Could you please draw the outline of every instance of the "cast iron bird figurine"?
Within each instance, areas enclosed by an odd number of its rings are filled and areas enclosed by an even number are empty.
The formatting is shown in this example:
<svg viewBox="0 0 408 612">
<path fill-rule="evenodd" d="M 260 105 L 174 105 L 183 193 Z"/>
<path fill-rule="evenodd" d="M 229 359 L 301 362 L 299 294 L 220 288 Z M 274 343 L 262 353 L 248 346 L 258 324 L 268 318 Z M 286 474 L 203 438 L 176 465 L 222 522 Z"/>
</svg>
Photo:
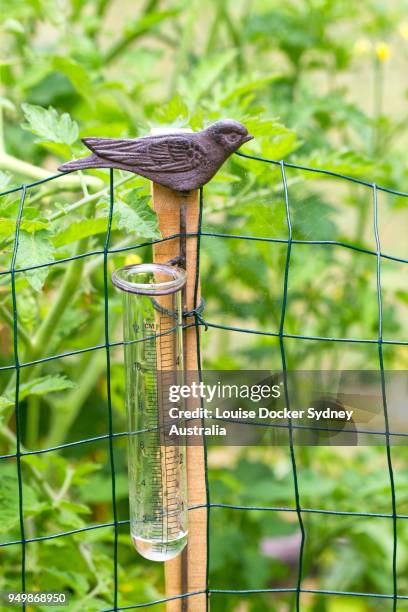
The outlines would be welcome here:
<svg viewBox="0 0 408 612">
<path fill-rule="evenodd" d="M 184 192 L 199 188 L 210 180 L 228 157 L 243 144 L 253 138 L 242 124 L 232 119 L 224 119 L 199 132 L 193 133 L 173 133 L 149 136 L 133 139 L 124 139 L 89 137 L 81 140 L 93 152 L 89 156 L 63 164 L 59 169 L 63 172 L 91 168 L 117 168 L 135 173 L 176 191 Z"/>
</svg>

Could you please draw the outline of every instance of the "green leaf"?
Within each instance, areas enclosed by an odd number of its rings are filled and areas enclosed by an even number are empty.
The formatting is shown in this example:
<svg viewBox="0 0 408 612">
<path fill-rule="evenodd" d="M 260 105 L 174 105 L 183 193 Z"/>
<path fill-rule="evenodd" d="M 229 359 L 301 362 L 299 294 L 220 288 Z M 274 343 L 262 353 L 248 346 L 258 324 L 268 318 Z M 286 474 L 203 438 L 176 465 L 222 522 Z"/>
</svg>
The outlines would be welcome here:
<svg viewBox="0 0 408 612">
<path fill-rule="evenodd" d="M 156 110 L 156 115 L 161 122 L 174 125 L 184 125 L 189 116 L 189 109 L 182 97 L 177 94 L 170 99 L 167 103 L 160 105 Z"/>
<path fill-rule="evenodd" d="M 26 207 L 20 225 L 20 229 L 28 233 L 32 233 L 37 231 L 44 230 L 48 227 L 48 221 L 46 218 L 39 216 L 38 208 L 30 207 Z M 16 206 L 12 205 L 4 208 L 0 217 L 0 238 L 3 239 L 15 235 L 17 211 L 20 202 L 13 202 Z"/>
<path fill-rule="evenodd" d="M 80 503 L 65 499 L 61 499 L 58 503 L 58 507 L 71 512 L 75 514 L 90 514 L 91 510 L 85 505 Z"/>
<path fill-rule="evenodd" d="M 61 504 L 58 508 L 58 524 L 68 529 L 77 529 L 83 527 L 85 523 L 82 519 L 77 513 L 77 512 L 70 509 L 69 505 Z"/>
<path fill-rule="evenodd" d="M 43 231 L 31 234 L 24 231 L 20 233 L 17 259 L 18 263 L 18 267 L 23 268 L 31 266 L 44 264 L 54 261 L 54 246 L 48 237 L 47 232 Z M 37 291 L 41 290 L 49 272 L 49 266 L 23 272 L 31 286 Z"/>
<path fill-rule="evenodd" d="M 153 239 L 161 237 L 157 225 L 157 218 L 155 213 L 149 205 L 147 197 L 140 197 L 137 192 L 133 191 L 126 196 L 125 201 L 118 200 L 115 204 L 114 211 L 114 218 L 116 227 L 134 235 L 139 238 Z"/>
<path fill-rule="evenodd" d="M 85 594 L 88 589 L 89 582 L 87 578 L 84 574 L 84 572 L 64 571 L 53 567 L 48 567 L 43 569 L 46 574 L 51 580 L 51 584 L 53 584 L 53 588 L 58 588 L 58 585 L 61 585 L 60 589 L 68 587 L 73 590 L 74 593 Z"/>
<path fill-rule="evenodd" d="M 316 152 L 311 156 L 300 162 L 313 168 L 323 168 L 326 170 L 359 178 L 363 177 L 367 180 L 371 180 L 370 178 L 374 169 L 378 174 L 379 164 L 374 162 L 362 154 L 347 149 L 333 152 L 333 153 L 325 151 L 320 152 Z M 320 175 L 309 173 L 312 180 L 319 178 L 325 178 L 324 175 Z"/>
<path fill-rule="evenodd" d="M 0 396 L 0 410 L 3 409 L 14 406 L 14 402 L 10 397 L 3 395 L 4 396 Z"/>
<path fill-rule="evenodd" d="M 42 141 L 41 144 L 42 147 L 54 155 L 58 156 L 64 159 L 71 159 L 72 157 L 71 149 L 69 145 L 63 143 L 59 143 L 47 141 Z"/>
<path fill-rule="evenodd" d="M 336 208 L 316 195 L 312 195 L 303 199 L 300 198 L 296 200 L 296 204 L 293 208 L 292 223 L 293 225 L 294 237 L 298 239 L 313 239 L 315 240 L 334 239 L 337 227 L 334 220 Z"/>
<path fill-rule="evenodd" d="M 102 465 L 98 464 L 94 462 L 82 462 L 75 465 L 75 469 L 74 473 L 72 477 L 72 485 L 82 485 L 88 483 L 91 475 L 93 475 L 102 468 Z M 83 501 L 88 501 L 83 496 L 82 497 Z"/>
<path fill-rule="evenodd" d="M 248 130 L 256 139 L 250 143 L 249 148 L 253 147 L 263 157 L 278 160 L 282 159 L 297 149 L 301 143 L 298 139 L 296 132 L 282 124 L 277 118 L 263 119 L 254 115 L 253 117 L 244 117 L 243 122 L 246 126 Z M 268 176 L 267 184 L 270 184 L 270 174 L 265 173 L 265 169 L 262 164 L 252 162 L 246 159 L 235 158 L 234 161 L 244 167 L 247 172 L 250 168 L 262 181 L 262 177 Z"/>
<path fill-rule="evenodd" d="M 148 13 L 144 16 L 135 20 L 130 21 L 127 25 L 124 31 L 123 36 L 118 42 L 113 44 L 106 54 L 105 59 L 108 62 L 120 55 L 127 41 L 132 41 L 139 37 L 161 23 L 178 14 L 182 10 L 182 6 L 173 9 Z"/>
<path fill-rule="evenodd" d="M 86 69 L 80 64 L 74 60 L 67 57 L 57 56 L 52 59 L 52 64 L 55 70 L 59 71 L 67 77 L 78 92 L 86 99 L 91 99 L 93 88 L 92 82 Z"/>
<path fill-rule="evenodd" d="M 218 53 L 210 57 L 205 57 L 198 65 L 194 71 L 193 74 L 189 73 L 188 77 L 181 77 L 180 89 L 185 98 L 188 99 L 193 106 L 199 101 L 201 97 L 205 95 L 218 80 L 226 69 L 236 57 L 236 50 L 230 50 L 222 53 Z"/>
<path fill-rule="evenodd" d="M 222 104 L 228 104 L 239 97 L 257 90 L 262 89 L 271 82 L 283 78 L 279 72 L 262 77 L 256 78 L 248 78 L 247 75 L 234 84 L 231 88 L 228 88 L 227 94 L 222 99 Z M 231 77 L 232 82 L 233 77 Z"/>
<path fill-rule="evenodd" d="M 180 7 L 159 12 L 152 12 L 147 14 L 141 18 L 138 18 L 132 22 L 126 27 L 125 32 L 125 36 L 130 37 L 135 37 L 149 30 L 160 23 L 178 14 L 182 9 L 181 5 Z"/>
<path fill-rule="evenodd" d="M 31 395 L 43 396 L 49 393 L 61 391 L 75 387 L 77 385 L 63 375 L 47 375 L 41 377 L 35 378 L 28 382 L 20 385 L 19 392 L 19 399 L 20 401 Z M 15 400 L 14 392 L 11 394 L 7 394 L 0 396 L 0 408 L 5 408 L 14 406 Z"/>
<path fill-rule="evenodd" d="M 83 485 L 81 491 L 81 499 L 87 503 L 97 504 L 104 503 L 108 503 L 111 499 L 111 492 L 110 487 L 111 477 L 105 474 L 99 473 L 86 480 Z M 116 477 L 116 499 L 126 499 L 128 495 L 128 479 L 126 474 L 118 474 Z"/>
<path fill-rule="evenodd" d="M 15 110 L 15 106 L 12 101 L 7 98 L 0 96 L 0 108 L 3 108 L 8 111 L 12 113 L 14 113 L 16 109 Z"/>
<path fill-rule="evenodd" d="M 24 2 L 21 0 L 14 2 L 10 4 L 7 0 L 0 1 L 0 22 L 7 22 L 7 20 L 12 19 L 16 20 L 19 19 L 25 19 L 33 15 L 35 8 L 34 10 L 35 3 L 32 4 L 28 2 Z"/>
<path fill-rule="evenodd" d="M 61 143 L 71 145 L 78 139 L 79 132 L 77 123 L 73 121 L 68 113 L 63 113 L 61 116 L 51 105 L 48 109 L 38 106 L 25 103 L 21 105 L 25 116 L 28 123 L 21 126 L 39 137 L 39 141 L 49 141 L 57 143 Z"/>
<path fill-rule="evenodd" d="M 115 202 L 114 209 L 112 229 L 116 229 L 123 230 L 139 238 L 152 239 L 160 237 L 157 226 L 157 219 L 156 215 L 149 205 L 149 198 L 140 196 L 137 191 L 132 191 L 126 196 L 124 200 L 119 199 Z M 79 221 L 73 223 L 66 228 L 55 235 L 52 239 L 53 245 L 58 248 L 79 240 L 85 237 L 101 234 L 105 234 L 107 230 L 107 217 L 96 217 L 91 219 L 86 219 Z M 103 202 L 105 208 L 105 202 Z"/>
<path fill-rule="evenodd" d="M 2 467 L 2 476 L 0 479 L 0 533 L 5 533 L 18 526 L 19 522 L 18 501 L 18 483 L 16 470 L 8 469 L 6 465 Z M 25 517 L 33 516 L 45 510 L 47 505 L 39 501 L 35 492 L 29 485 L 23 483 L 23 496 Z"/>
<path fill-rule="evenodd" d="M 408 304 L 408 292 L 407 292 L 403 290 L 397 290 L 395 294 L 398 300 L 399 300 L 405 304 Z"/>
<path fill-rule="evenodd" d="M 26 395 L 30 394 L 41 395 L 52 392 L 61 391 L 70 388 L 74 388 L 76 384 L 63 375 L 48 375 L 34 379 L 24 385 L 21 386 L 20 389 L 26 388 L 27 392 Z"/>
<path fill-rule="evenodd" d="M 52 238 L 52 241 L 55 247 L 58 248 L 79 240 L 83 238 L 107 232 L 107 219 L 103 217 L 96 217 L 92 219 L 86 219 L 72 223 L 67 227 Z"/>
</svg>

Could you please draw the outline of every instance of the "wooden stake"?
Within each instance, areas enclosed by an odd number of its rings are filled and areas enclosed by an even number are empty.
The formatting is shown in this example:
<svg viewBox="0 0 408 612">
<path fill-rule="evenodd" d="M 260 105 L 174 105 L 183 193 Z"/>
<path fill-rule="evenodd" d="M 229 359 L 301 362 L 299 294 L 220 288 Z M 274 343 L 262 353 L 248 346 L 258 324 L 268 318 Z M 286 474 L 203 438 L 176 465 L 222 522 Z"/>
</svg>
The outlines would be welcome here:
<svg viewBox="0 0 408 612">
<path fill-rule="evenodd" d="M 170 561 L 165 563 L 166 595 L 173 596 L 187 592 L 202 591 L 206 590 L 207 540 L 206 534 L 207 526 L 207 511 L 205 507 L 189 511 L 188 542 L 183 554 Z M 199 199 L 197 190 L 185 197 L 155 183 L 153 183 L 153 206 L 158 218 L 159 228 L 163 237 L 178 234 L 180 230 L 180 206 L 186 205 L 186 233 L 196 233 L 198 229 L 199 215 Z M 187 446 L 187 457 L 188 499 L 189 506 L 206 505 L 206 499 L 204 451 L 203 446 Z M 187 279 L 185 305 L 188 312 L 194 308 L 194 295 L 197 253 L 197 237 L 187 237 L 186 242 L 186 263 Z M 193 612 L 206 612 L 206 593 L 181 599 L 177 599 L 167 603 L 167 612 L 179 612 L 187 610 Z M 164 263 L 180 255 L 180 242 L 178 238 L 154 244 L 154 262 Z M 196 328 L 192 327 L 184 330 L 185 366 L 186 370 L 197 370 L 197 359 Z"/>
</svg>

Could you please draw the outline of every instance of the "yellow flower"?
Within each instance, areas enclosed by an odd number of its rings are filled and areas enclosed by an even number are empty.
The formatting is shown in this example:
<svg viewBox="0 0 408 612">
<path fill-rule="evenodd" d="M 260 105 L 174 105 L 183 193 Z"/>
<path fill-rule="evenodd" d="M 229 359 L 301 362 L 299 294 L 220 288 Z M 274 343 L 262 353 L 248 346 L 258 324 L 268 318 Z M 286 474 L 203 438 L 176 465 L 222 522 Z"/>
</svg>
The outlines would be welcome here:
<svg viewBox="0 0 408 612">
<path fill-rule="evenodd" d="M 139 255 L 135 254 L 129 254 L 125 259 L 125 265 L 129 265 L 140 264 L 142 261 L 141 257 Z"/>
<path fill-rule="evenodd" d="M 354 51 L 356 55 L 364 55 L 368 53 L 371 50 L 372 46 L 371 41 L 365 38 L 360 38 L 355 42 L 354 47 Z"/>
<path fill-rule="evenodd" d="M 401 36 L 406 40 L 408 40 L 408 22 L 402 22 L 399 27 L 398 29 Z"/>
<path fill-rule="evenodd" d="M 390 47 L 387 43 L 383 42 L 379 42 L 376 46 L 376 54 L 378 59 L 382 62 L 386 62 L 390 59 L 391 51 Z"/>
</svg>

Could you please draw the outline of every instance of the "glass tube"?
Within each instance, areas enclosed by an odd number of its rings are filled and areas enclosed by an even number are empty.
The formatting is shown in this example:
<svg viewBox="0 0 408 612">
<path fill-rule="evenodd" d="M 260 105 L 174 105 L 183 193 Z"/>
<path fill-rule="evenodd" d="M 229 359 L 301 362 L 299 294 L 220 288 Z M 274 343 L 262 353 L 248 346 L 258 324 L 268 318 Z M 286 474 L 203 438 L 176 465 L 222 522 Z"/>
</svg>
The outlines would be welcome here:
<svg viewBox="0 0 408 612">
<path fill-rule="evenodd" d="M 168 395 L 162 390 L 170 384 L 182 384 L 183 362 L 182 337 L 182 290 L 186 281 L 186 275 L 183 270 L 165 264 L 143 264 L 123 267 L 112 274 L 112 281 L 123 293 L 126 385 L 126 403 L 129 431 L 128 458 L 129 482 L 130 526 L 132 539 L 136 549 L 145 558 L 156 561 L 166 561 L 178 555 L 185 546 L 187 538 L 187 498 L 185 446 L 178 441 L 174 444 L 165 439 L 165 431 L 168 424 Z"/>
</svg>

